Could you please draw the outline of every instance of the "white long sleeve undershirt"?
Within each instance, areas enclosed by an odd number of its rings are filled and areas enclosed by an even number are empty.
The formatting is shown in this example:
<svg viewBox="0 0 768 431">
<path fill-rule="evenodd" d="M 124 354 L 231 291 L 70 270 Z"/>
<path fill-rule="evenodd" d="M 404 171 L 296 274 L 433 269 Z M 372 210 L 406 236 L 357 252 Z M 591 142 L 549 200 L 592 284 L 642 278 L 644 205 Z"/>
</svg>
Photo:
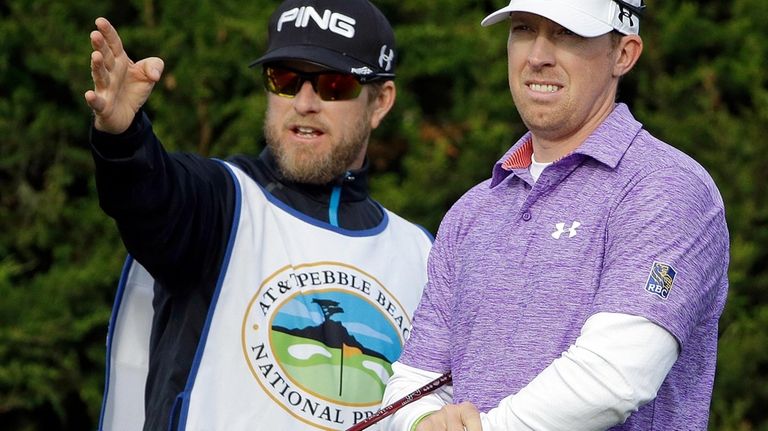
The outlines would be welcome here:
<svg viewBox="0 0 768 431">
<path fill-rule="evenodd" d="M 588 319 L 575 343 L 516 394 L 511 394 L 500 402 L 498 406 L 481 415 L 484 431 L 534 430 L 538 431 L 581 430 L 587 431 L 602 430 L 623 422 L 642 405 L 652 400 L 678 356 L 678 342 L 667 330 L 642 317 L 616 313 L 598 313 Z M 383 430 L 396 431 L 410 430 L 416 420 L 428 413 L 436 411 L 452 401 L 452 388 L 448 386 L 405 407 L 386 420 L 383 425 Z M 384 393 L 383 406 L 395 401 L 437 377 L 441 374 L 412 367 L 396 362 L 393 366 L 393 374 Z"/>
</svg>

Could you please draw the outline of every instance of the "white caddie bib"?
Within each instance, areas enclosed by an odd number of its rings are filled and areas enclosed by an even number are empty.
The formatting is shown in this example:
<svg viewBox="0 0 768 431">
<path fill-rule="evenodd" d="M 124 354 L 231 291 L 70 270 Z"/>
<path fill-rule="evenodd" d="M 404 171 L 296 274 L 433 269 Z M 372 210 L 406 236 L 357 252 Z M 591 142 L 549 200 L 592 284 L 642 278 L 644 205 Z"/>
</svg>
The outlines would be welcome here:
<svg viewBox="0 0 768 431">
<path fill-rule="evenodd" d="M 186 389 L 178 398 L 179 430 L 344 430 L 377 411 L 393 363 L 397 359 L 410 330 L 412 316 L 426 282 L 426 262 L 432 240 L 423 230 L 387 210 L 380 227 L 364 231 L 347 231 L 304 216 L 263 191 L 249 176 L 230 164 L 239 196 L 229 245 Z M 103 429 L 140 429 L 140 425 L 122 428 L 107 419 L 127 416 L 121 409 L 123 403 L 136 411 L 136 394 L 124 395 L 116 383 L 109 384 L 102 415 Z M 119 336 L 130 338 L 120 326 L 128 320 L 114 310 L 108 376 L 112 382 L 120 382 Z M 140 292 L 128 276 L 123 295 Z M 143 380 L 138 404 L 143 407 Z M 147 285 L 146 277 L 134 277 Z M 147 358 L 145 352 L 132 355 Z M 148 330 L 141 328 L 148 341 Z"/>
</svg>

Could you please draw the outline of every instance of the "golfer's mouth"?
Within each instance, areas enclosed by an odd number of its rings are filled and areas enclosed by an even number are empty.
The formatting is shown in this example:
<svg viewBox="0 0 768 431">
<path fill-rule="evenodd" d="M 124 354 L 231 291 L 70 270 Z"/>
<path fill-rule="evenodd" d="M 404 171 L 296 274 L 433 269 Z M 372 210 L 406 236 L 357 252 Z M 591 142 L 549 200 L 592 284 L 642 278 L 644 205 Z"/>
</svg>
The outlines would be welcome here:
<svg viewBox="0 0 768 431">
<path fill-rule="evenodd" d="M 527 85 L 528 88 L 534 92 L 541 93 L 554 93 L 560 90 L 562 86 L 551 84 L 542 84 L 532 83 Z"/>
</svg>

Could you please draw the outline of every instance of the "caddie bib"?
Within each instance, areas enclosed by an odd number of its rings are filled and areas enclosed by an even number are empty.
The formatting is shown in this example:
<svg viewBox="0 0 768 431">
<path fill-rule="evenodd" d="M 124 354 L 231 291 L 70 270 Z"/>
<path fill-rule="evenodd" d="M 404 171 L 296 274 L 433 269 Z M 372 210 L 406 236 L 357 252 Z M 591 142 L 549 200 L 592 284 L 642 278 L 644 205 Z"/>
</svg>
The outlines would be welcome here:
<svg viewBox="0 0 768 431">
<path fill-rule="evenodd" d="M 387 210 L 380 226 L 364 231 L 347 231 L 305 216 L 274 198 L 238 168 L 229 165 L 237 190 L 235 218 L 219 278 L 185 390 L 177 398 L 175 409 L 180 430 L 344 430 L 377 411 L 393 362 L 399 357 L 426 279 L 426 262 L 432 239 L 421 229 Z M 108 383 L 102 416 L 102 430 L 140 430 L 142 423 L 124 427 L 121 421 L 142 418 L 149 329 L 135 320 L 151 317 L 152 279 L 138 263 L 128 260 L 113 312 L 108 349 Z"/>
</svg>

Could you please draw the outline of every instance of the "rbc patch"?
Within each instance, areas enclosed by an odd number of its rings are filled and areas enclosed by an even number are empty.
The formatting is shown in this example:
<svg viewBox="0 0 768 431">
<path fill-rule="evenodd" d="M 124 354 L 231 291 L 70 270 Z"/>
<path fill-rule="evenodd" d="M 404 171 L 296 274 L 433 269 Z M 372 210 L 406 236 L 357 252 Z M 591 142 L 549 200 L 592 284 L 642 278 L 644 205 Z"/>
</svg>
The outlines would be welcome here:
<svg viewBox="0 0 768 431">
<path fill-rule="evenodd" d="M 645 290 L 658 296 L 663 299 L 667 299 L 672 288 L 676 272 L 670 265 L 654 261 L 645 287 Z"/>
</svg>

